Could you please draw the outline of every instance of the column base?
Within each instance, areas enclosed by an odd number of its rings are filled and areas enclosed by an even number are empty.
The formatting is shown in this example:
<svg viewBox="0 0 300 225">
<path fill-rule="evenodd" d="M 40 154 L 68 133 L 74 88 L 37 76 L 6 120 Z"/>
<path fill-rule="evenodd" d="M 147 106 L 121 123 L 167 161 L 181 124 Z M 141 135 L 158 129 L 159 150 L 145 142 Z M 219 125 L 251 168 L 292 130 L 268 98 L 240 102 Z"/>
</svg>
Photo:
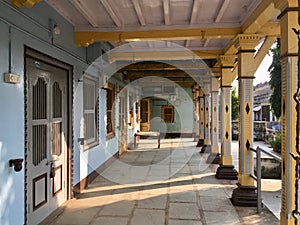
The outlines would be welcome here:
<svg viewBox="0 0 300 225">
<path fill-rule="evenodd" d="M 210 154 L 207 159 L 206 162 L 206 163 L 215 164 L 220 164 L 221 160 L 220 153 L 210 153 Z"/>
<path fill-rule="evenodd" d="M 200 147 L 204 146 L 204 140 L 203 139 L 199 139 L 197 143 L 196 147 Z"/>
<path fill-rule="evenodd" d="M 236 170 L 233 165 L 221 165 L 220 163 L 220 165 L 217 169 L 216 175 L 217 179 L 222 179 L 233 180 L 237 180 L 238 178 L 238 174 Z"/>
<path fill-rule="evenodd" d="M 201 149 L 200 153 L 211 153 L 211 145 L 203 145 L 202 149 Z"/>
<path fill-rule="evenodd" d="M 256 207 L 257 207 L 257 200 L 258 202 L 257 195 L 257 188 L 254 186 L 243 186 L 239 184 L 237 188 L 233 190 L 231 201 L 232 201 L 233 205 L 237 206 Z"/>
</svg>

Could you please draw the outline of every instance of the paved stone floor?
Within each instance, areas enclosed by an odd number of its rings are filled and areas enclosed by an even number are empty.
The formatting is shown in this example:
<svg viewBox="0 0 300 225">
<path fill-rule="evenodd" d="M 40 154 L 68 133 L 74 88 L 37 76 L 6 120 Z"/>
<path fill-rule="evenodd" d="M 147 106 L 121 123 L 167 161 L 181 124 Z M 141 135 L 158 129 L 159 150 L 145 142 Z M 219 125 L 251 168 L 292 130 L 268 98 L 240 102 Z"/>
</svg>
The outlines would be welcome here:
<svg viewBox="0 0 300 225">
<path fill-rule="evenodd" d="M 279 224 L 279 220 L 265 208 L 261 215 L 256 214 L 256 208 L 242 207 L 234 207 L 231 203 L 230 199 L 232 191 L 236 186 L 236 181 L 218 180 L 214 177 L 217 166 L 205 162 L 209 154 L 199 154 L 200 148 L 195 148 L 195 142 L 191 139 L 162 139 L 161 148 L 157 149 L 157 144 L 155 140 L 141 140 L 138 149 L 129 151 L 121 155 L 111 166 L 101 173 L 87 189 L 70 201 L 63 207 L 46 220 L 43 224 L 70 225 L 169 225 L 216 225 L 259 224 Z"/>
</svg>

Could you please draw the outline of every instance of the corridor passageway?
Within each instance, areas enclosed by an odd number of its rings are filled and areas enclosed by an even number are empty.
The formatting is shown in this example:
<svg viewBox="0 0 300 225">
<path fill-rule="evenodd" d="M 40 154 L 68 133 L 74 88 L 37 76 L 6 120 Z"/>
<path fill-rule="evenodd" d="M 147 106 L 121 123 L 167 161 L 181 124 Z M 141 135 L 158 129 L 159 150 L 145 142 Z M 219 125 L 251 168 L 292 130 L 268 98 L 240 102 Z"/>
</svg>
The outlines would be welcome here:
<svg viewBox="0 0 300 225">
<path fill-rule="evenodd" d="M 256 207 L 234 207 L 230 201 L 231 192 L 236 186 L 236 181 L 217 180 L 215 176 L 216 165 L 205 163 L 209 154 L 200 154 L 192 139 L 186 138 L 184 139 L 162 139 L 161 148 L 157 149 L 157 140 L 141 140 L 138 149 L 130 150 L 123 154 L 109 167 L 105 170 L 91 183 L 87 189 L 73 199 L 62 209 L 47 219 L 43 224 L 50 224 L 65 225 L 69 224 L 112 225 L 207 225 L 271 224 L 279 224 L 279 220 L 265 208 L 261 215 L 256 214 Z"/>
</svg>

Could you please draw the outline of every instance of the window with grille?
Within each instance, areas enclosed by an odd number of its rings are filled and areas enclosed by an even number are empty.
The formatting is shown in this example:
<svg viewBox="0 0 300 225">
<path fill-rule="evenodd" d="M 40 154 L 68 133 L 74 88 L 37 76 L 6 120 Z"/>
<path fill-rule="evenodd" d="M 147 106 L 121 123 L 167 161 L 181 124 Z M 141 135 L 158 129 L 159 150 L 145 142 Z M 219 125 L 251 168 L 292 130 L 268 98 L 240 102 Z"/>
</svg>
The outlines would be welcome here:
<svg viewBox="0 0 300 225">
<path fill-rule="evenodd" d="M 174 106 L 162 106 L 162 113 L 161 111 L 162 117 L 162 121 L 166 123 L 174 123 Z"/>
<path fill-rule="evenodd" d="M 106 88 L 107 94 L 107 112 L 106 110 L 107 116 L 107 126 L 106 124 L 107 139 L 109 139 L 115 136 L 114 129 L 114 123 L 115 125 L 114 117 L 115 119 L 113 107 L 114 106 L 115 94 L 115 90 L 113 85 L 109 84 L 107 90 Z"/>
<path fill-rule="evenodd" d="M 84 125 L 84 140 L 85 138 L 84 146 L 84 150 L 86 150 L 99 144 L 98 136 L 98 119 L 99 105 L 98 100 L 99 102 L 98 91 L 98 81 L 95 77 L 85 74 L 83 80 L 83 103 Z"/>
</svg>

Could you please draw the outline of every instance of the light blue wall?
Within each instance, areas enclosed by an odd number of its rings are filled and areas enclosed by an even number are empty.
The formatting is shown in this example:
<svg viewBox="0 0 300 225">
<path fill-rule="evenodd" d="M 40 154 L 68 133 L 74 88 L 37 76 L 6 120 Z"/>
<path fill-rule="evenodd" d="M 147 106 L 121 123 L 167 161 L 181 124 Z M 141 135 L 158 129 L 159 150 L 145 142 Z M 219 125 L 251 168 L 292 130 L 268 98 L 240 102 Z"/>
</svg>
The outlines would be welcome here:
<svg viewBox="0 0 300 225">
<path fill-rule="evenodd" d="M 100 90 L 100 119 L 99 123 L 100 131 L 100 145 L 84 153 L 77 141 L 82 125 L 82 82 L 77 82 L 82 78 L 82 74 L 88 66 L 86 59 L 87 53 L 91 52 L 97 54 L 94 50 L 90 51 L 83 47 L 79 48 L 74 46 L 73 35 L 73 27 L 43 1 L 30 9 L 23 8 L 20 10 L 31 18 L 21 15 L 14 9 L 5 4 L 2 0 L 0 3 L 0 109 L 0 219 L 0 225 L 19 225 L 24 224 L 24 169 L 18 173 L 14 172 L 12 168 L 9 168 L 8 161 L 13 158 L 25 158 L 24 154 L 25 150 L 24 144 L 25 140 L 24 99 L 24 45 L 69 64 L 73 66 L 74 78 L 73 82 L 74 94 L 74 122 L 73 126 L 74 138 L 74 185 L 84 178 L 96 168 L 100 166 L 104 161 L 117 151 L 117 137 L 107 142 L 106 143 L 104 118 L 106 109 L 106 94 L 104 90 Z M 11 72 L 20 75 L 21 79 L 21 84 L 9 84 L 3 82 L 3 74 L 9 71 L 9 25 L 16 24 L 11 27 L 12 67 Z M 53 46 L 48 35 L 48 22 L 49 18 L 54 19 L 61 28 L 61 35 L 55 38 Z M 88 58 L 95 58 L 95 55 Z M 34 20 L 41 24 L 39 25 Z"/>
<path fill-rule="evenodd" d="M 152 131 L 159 131 L 163 133 L 169 132 L 180 133 L 192 133 L 193 129 L 194 103 L 192 99 L 192 92 L 190 88 L 178 88 L 178 93 L 176 102 L 172 102 L 165 98 L 166 99 L 158 98 L 152 99 L 151 128 Z M 175 111 L 175 118 L 174 123 L 165 123 L 161 122 L 161 107 L 164 105 L 174 105 Z"/>
</svg>

